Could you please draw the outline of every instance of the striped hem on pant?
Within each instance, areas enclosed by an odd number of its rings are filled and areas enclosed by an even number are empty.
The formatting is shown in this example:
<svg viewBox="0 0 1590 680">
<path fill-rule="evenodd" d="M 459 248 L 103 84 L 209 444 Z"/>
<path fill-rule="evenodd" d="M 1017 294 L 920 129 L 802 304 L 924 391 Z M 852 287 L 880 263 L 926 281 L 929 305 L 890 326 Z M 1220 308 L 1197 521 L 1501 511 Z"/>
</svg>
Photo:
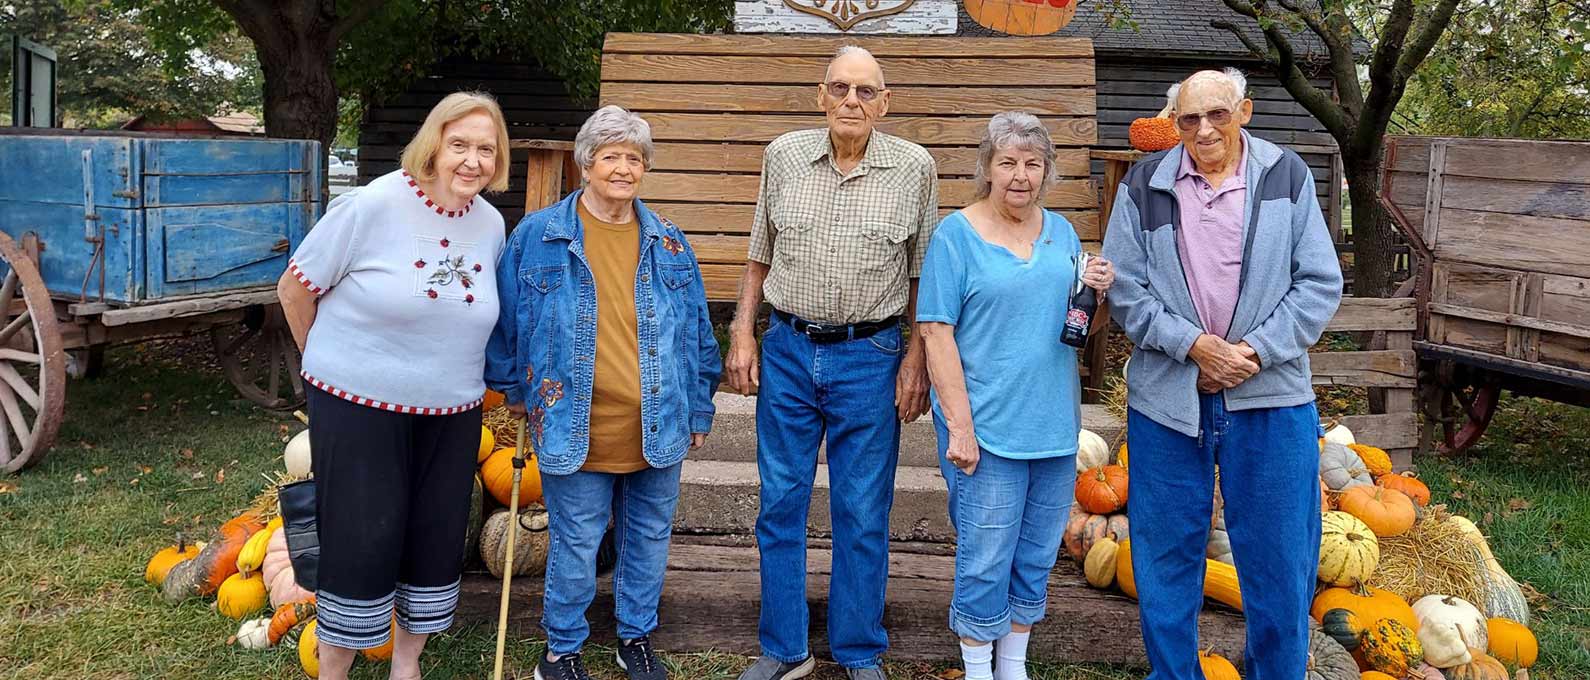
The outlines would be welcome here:
<svg viewBox="0 0 1590 680">
<path fill-rule="evenodd" d="M 381 646 L 390 639 L 395 597 L 393 593 L 371 601 L 343 598 L 322 590 L 317 592 L 317 635 L 320 642 L 347 649 L 367 649 Z"/>
<path fill-rule="evenodd" d="M 438 587 L 422 587 L 399 583 L 396 592 L 396 611 L 398 623 L 408 632 L 418 634 L 436 633 L 447 630 L 452 624 L 461 589 L 461 580 L 455 580 L 452 584 Z"/>
</svg>

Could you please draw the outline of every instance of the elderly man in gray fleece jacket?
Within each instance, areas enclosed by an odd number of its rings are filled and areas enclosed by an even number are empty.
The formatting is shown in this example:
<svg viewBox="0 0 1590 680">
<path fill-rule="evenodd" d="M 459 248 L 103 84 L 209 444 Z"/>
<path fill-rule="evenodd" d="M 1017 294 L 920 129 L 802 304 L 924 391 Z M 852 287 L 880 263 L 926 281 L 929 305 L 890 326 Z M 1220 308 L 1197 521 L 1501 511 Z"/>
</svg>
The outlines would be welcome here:
<svg viewBox="0 0 1590 680">
<path fill-rule="evenodd" d="M 1119 185 L 1103 251 L 1119 272 L 1110 296 L 1113 315 L 1136 346 L 1129 365 L 1128 435 L 1131 460 L 1132 556 L 1140 600 L 1142 630 L 1154 680 L 1199 680 L 1197 625 L 1217 466 L 1227 526 L 1245 608 L 1247 631 L 1246 667 L 1249 680 L 1294 680 L 1304 673 L 1321 526 L 1317 439 L 1319 427 L 1307 354 L 1340 303 L 1342 275 L 1315 193 L 1315 180 L 1298 155 L 1244 132 L 1253 109 L 1240 71 L 1198 72 L 1169 92 L 1181 144 L 1141 160 Z"/>
</svg>

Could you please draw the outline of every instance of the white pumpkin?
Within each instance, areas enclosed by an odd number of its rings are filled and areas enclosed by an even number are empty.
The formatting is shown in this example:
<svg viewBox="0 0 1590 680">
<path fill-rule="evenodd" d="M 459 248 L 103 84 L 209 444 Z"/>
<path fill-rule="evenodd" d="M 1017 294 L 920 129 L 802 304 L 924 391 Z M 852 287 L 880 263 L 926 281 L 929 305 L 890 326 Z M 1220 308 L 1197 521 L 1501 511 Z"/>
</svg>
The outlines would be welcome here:
<svg viewBox="0 0 1590 680">
<path fill-rule="evenodd" d="M 1413 603 L 1412 607 L 1416 621 L 1420 624 L 1420 628 L 1448 626 L 1456 628 L 1465 647 L 1481 650 L 1488 650 L 1488 637 L 1487 618 L 1472 604 L 1456 596 L 1434 594 L 1425 596 Z"/>
<path fill-rule="evenodd" d="M 245 649 L 257 650 L 270 648 L 268 635 L 270 620 L 269 616 L 245 621 L 241 624 L 235 637 L 238 644 Z"/>
<path fill-rule="evenodd" d="M 1325 432 L 1324 439 L 1328 442 L 1335 443 L 1345 446 L 1356 443 L 1353 433 L 1346 427 L 1338 423 Z"/>
<path fill-rule="evenodd" d="M 1109 464 L 1110 455 L 1107 444 L 1101 436 L 1087 429 L 1080 429 L 1077 451 L 1075 458 L 1076 468 L 1079 472 Z"/>
<path fill-rule="evenodd" d="M 287 473 L 295 477 L 307 477 L 311 471 L 311 450 L 308 430 L 304 430 L 293 436 L 286 445 L 283 456 Z"/>
<path fill-rule="evenodd" d="M 1472 662 L 1472 655 L 1455 625 L 1427 623 L 1422 625 L 1416 634 L 1424 653 L 1423 659 L 1429 665 L 1438 668 L 1450 668 Z"/>
</svg>

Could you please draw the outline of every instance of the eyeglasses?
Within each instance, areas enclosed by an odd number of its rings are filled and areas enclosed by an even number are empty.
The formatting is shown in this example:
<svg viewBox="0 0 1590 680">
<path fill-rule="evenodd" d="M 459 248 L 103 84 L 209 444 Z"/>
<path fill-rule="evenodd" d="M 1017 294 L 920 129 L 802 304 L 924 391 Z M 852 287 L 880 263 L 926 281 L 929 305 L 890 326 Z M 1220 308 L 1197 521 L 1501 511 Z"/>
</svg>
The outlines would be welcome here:
<svg viewBox="0 0 1590 680">
<path fill-rule="evenodd" d="M 1212 126 L 1220 127 L 1227 124 L 1231 121 L 1232 113 L 1229 109 L 1221 108 L 1202 113 L 1181 114 L 1176 117 L 1176 124 L 1182 131 L 1192 131 L 1200 128 L 1202 119 L 1207 118 Z"/>
<path fill-rule="evenodd" d="M 860 102 L 872 102 L 883 90 L 869 85 L 854 85 L 841 81 L 831 81 L 824 83 L 828 95 L 836 99 L 843 99 L 847 97 L 853 86 Z"/>
</svg>

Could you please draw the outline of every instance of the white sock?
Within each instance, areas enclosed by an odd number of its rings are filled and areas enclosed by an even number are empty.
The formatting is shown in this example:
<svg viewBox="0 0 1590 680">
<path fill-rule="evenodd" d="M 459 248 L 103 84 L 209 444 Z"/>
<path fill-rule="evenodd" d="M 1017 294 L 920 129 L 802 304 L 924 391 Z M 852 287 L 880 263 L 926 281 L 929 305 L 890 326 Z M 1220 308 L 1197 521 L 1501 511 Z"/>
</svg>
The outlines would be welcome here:
<svg viewBox="0 0 1590 680">
<path fill-rule="evenodd" d="M 1021 633 L 1013 632 L 1009 633 L 996 642 L 998 662 L 996 666 L 995 680 L 1028 680 L 1025 663 L 1028 644 L 1030 637 L 1030 631 Z"/>
<path fill-rule="evenodd" d="M 992 671 L 993 645 L 987 644 L 976 646 L 971 646 L 961 641 L 960 646 L 962 654 L 965 674 L 965 680 L 993 680 L 994 676 Z"/>
</svg>

